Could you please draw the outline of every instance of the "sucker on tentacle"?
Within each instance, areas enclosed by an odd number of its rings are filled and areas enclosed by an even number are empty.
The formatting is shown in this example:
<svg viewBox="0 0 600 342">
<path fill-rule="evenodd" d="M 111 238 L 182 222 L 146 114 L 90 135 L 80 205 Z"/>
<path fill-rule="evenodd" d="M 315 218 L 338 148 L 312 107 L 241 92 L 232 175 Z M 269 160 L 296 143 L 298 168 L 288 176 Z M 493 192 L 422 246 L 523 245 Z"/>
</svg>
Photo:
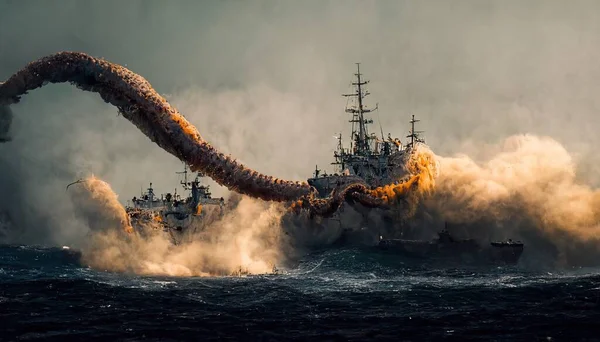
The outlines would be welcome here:
<svg viewBox="0 0 600 342">
<path fill-rule="evenodd" d="M 40 59 L 29 64 L 0 85 L 0 141 L 8 141 L 12 114 L 8 106 L 19 102 L 21 97 L 29 91 L 43 86 L 48 83 L 63 83 L 68 82 L 83 90 L 98 93 L 103 100 L 117 107 L 118 111 L 154 142 L 166 151 L 188 164 L 192 171 L 204 173 L 221 185 L 235 192 L 264 200 L 285 202 L 302 200 L 304 206 L 316 215 L 329 216 L 346 200 L 352 200 L 369 207 L 381 207 L 386 205 L 385 201 L 377 196 L 378 192 L 360 184 L 352 184 L 337 192 L 327 199 L 316 199 L 316 190 L 307 183 L 283 180 L 264 175 L 248 168 L 218 151 L 202 138 L 197 129 L 184 118 L 180 113 L 155 91 L 147 80 L 124 67 L 83 53 L 71 52 L 60 52 Z"/>
</svg>

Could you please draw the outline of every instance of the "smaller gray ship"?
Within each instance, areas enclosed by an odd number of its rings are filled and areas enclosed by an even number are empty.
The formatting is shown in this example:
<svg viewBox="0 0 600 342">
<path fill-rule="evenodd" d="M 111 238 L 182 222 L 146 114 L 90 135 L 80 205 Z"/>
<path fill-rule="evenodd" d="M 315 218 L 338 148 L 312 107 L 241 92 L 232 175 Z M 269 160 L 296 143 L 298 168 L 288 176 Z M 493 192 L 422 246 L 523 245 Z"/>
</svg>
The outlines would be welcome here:
<svg viewBox="0 0 600 342">
<path fill-rule="evenodd" d="M 376 248 L 380 250 L 410 257 L 437 259 L 467 261 L 478 263 L 488 263 L 513 265 L 518 263 L 524 249 L 524 244 L 519 241 L 513 241 L 510 239 L 503 241 L 492 242 L 488 245 L 483 245 L 473 239 L 455 239 L 446 228 L 438 233 L 438 238 L 430 241 L 422 240 L 388 239 L 381 237 L 379 243 Z"/>
<path fill-rule="evenodd" d="M 204 176 L 198 172 L 192 181 L 188 181 L 188 171 L 186 165 L 183 172 L 177 172 L 183 175 L 183 180 L 179 182 L 185 191 L 189 192 L 185 198 L 177 193 L 177 189 L 172 193 L 161 194 L 160 199 L 155 193 L 151 182 L 149 188 L 138 197 L 134 197 L 128 203 L 125 209 L 129 217 L 132 227 L 140 233 L 144 234 L 151 233 L 148 227 L 159 227 L 172 238 L 173 243 L 178 244 L 187 236 L 194 233 L 205 224 L 223 215 L 225 202 L 223 198 L 213 198 L 208 185 L 202 185 L 199 179 Z"/>
</svg>

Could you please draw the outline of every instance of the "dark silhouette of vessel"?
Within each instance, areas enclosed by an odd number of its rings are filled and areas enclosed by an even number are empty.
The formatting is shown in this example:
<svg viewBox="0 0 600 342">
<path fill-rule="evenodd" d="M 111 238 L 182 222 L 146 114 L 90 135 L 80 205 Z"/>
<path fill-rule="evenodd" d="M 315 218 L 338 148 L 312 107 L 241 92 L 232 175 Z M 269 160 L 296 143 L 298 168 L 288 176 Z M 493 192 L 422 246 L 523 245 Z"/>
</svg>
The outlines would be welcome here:
<svg viewBox="0 0 600 342">
<path fill-rule="evenodd" d="M 513 265 L 517 263 L 524 250 L 524 244 L 518 241 L 516 242 L 511 240 L 491 242 L 489 245 L 481 244 L 473 239 L 455 239 L 446 228 L 438 233 L 438 238 L 430 241 L 422 240 L 390 239 L 384 239 L 382 236 L 377 247 L 380 250 L 406 256 L 420 258 L 468 261 L 479 263 L 495 263 Z"/>
</svg>

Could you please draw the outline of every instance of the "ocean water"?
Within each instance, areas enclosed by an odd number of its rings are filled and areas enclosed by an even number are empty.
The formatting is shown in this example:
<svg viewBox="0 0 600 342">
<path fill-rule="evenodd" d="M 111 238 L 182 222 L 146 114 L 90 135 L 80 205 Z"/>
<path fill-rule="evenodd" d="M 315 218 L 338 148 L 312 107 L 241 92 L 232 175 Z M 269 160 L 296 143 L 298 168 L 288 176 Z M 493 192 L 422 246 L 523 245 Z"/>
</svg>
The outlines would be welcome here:
<svg viewBox="0 0 600 342">
<path fill-rule="evenodd" d="M 600 269 L 573 269 L 558 271 L 531 271 L 518 266 L 502 267 L 475 267 L 426 264 L 354 249 L 335 249 L 307 255 L 297 266 L 282 270 L 282 274 L 239 277 L 191 278 L 152 277 L 109 273 L 82 267 L 72 253 L 62 249 L 25 246 L 1 246 L 0 254 L 0 339 L 4 341 L 55 340 L 105 341 L 109 340 L 182 341 L 232 340 L 253 341 L 360 341 L 379 340 L 402 341 L 444 340 L 465 341 L 591 341 L 600 340 Z"/>
</svg>

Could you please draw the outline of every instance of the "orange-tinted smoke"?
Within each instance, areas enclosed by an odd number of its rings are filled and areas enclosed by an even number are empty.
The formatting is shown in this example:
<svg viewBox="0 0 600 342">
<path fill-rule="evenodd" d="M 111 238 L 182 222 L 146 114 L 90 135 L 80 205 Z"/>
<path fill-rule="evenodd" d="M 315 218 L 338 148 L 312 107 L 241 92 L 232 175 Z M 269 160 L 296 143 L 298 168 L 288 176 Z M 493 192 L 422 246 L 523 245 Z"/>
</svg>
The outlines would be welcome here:
<svg viewBox="0 0 600 342">
<path fill-rule="evenodd" d="M 104 213 L 105 218 L 110 218 L 114 219 L 113 224 L 120 227 L 119 228 L 123 231 L 129 234 L 135 233 L 129 217 L 126 212 L 124 207 L 120 203 L 116 194 L 112 189 L 109 184 L 94 176 L 90 176 L 86 178 L 70 184 L 71 185 L 80 184 L 83 188 L 84 192 L 79 194 L 85 195 L 79 202 L 83 201 L 89 205 L 97 209 L 97 211 Z"/>
<path fill-rule="evenodd" d="M 393 200 L 403 196 L 407 194 L 413 187 L 418 181 L 421 175 L 416 175 L 411 177 L 408 181 L 397 184 L 391 184 L 379 187 L 368 192 L 373 196 L 382 199 L 385 203 L 389 203 Z"/>
<path fill-rule="evenodd" d="M 403 197 L 411 191 L 415 191 L 421 194 L 430 194 L 433 190 L 435 186 L 435 180 L 438 175 L 439 169 L 438 163 L 436 158 L 432 151 L 424 145 L 419 143 L 415 145 L 405 159 L 404 164 L 407 170 L 408 178 L 395 183 L 382 186 L 369 191 L 368 192 L 371 196 L 382 199 L 384 203 L 391 205 L 393 201 Z"/>
</svg>

